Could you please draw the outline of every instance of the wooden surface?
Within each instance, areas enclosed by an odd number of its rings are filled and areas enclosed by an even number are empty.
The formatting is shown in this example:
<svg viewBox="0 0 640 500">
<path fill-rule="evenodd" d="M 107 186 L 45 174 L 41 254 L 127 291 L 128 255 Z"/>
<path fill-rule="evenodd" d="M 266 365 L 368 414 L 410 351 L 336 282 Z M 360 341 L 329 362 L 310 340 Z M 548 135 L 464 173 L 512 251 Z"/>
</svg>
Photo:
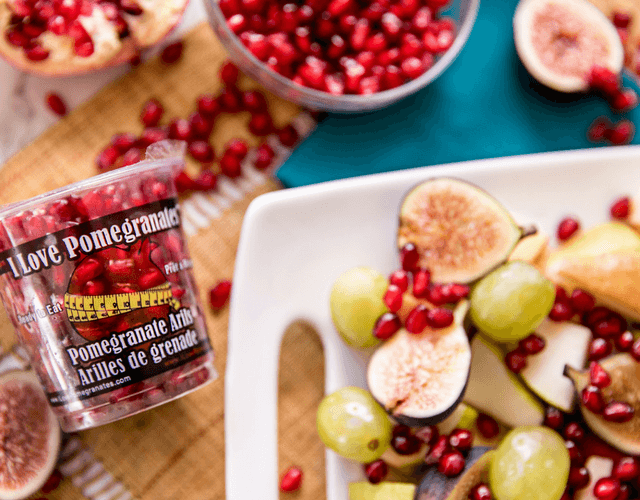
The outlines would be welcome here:
<svg viewBox="0 0 640 500">
<path fill-rule="evenodd" d="M 222 500 L 225 496 L 224 473 L 224 377 L 227 349 L 227 309 L 215 314 L 205 306 L 208 327 L 219 378 L 207 386 L 178 400 L 121 421 L 79 433 L 80 444 L 136 499 Z M 165 107 L 167 118 L 186 117 L 195 110 L 196 97 L 203 92 L 218 93 L 222 87 L 217 78 L 218 69 L 226 59 L 226 54 L 207 25 L 201 25 L 186 37 L 182 61 L 169 67 L 156 59 L 136 68 L 72 113 L 11 159 L 0 171 L 0 204 L 22 200 L 95 174 L 94 158 L 115 132 L 141 132 L 138 114 L 144 102 L 152 97 L 158 98 Z M 302 466 L 306 474 L 302 490 L 282 498 L 315 499 L 324 498 L 324 450 L 315 432 L 315 409 L 323 393 L 322 355 L 319 339 L 302 325 L 289 330 L 284 341 L 280 369 L 279 432 L 280 442 L 279 471 L 293 464 Z M 267 180 L 242 199 L 228 207 L 219 218 L 190 238 L 188 243 L 202 302 L 206 304 L 206 293 L 218 280 L 232 277 L 235 257 L 243 215 L 251 199 L 259 194 L 281 188 L 276 181 Z M 216 151 L 221 152 L 225 142 L 234 137 L 244 137 L 252 147 L 262 141 L 247 130 L 248 112 L 218 119 L 211 139 Z M 100 498 L 100 494 L 81 484 L 77 473 L 71 478 L 67 476 L 56 490 L 46 495 L 47 499 L 74 500 L 86 497 Z M 268 94 L 270 110 L 278 127 L 288 123 L 301 111 L 295 106 Z M 0 313 L 0 342 L 5 350 L 15 341 L 12 328 L 3 309 Z M 247 480 L 251 480 L 251 468 L 260 466 L 247 457 Z M 246 89 L 256 85 L 244 79 L 239 86 Z M 192 172 L 199 168 L 192 162 L 188 167 Z"/>
</svg>

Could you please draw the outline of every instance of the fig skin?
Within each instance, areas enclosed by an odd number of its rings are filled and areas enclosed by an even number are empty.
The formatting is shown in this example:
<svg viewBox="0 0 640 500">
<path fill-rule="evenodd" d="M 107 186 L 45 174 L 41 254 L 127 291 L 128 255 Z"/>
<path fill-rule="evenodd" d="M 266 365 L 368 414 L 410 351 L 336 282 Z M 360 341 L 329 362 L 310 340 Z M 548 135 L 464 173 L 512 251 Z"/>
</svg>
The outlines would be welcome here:
<svg viewBox="0 0 640 500">
<path fill-rule="evenodd" d="M 472 283 L 506 261 L 523 234 L 523 230 L 517 224 L 505 207 L 486 191 L 464 180 L 446 177 L 437 177 L 421 182 L 407 192 L 400 206 L 397 245 L 400 251 L 406 243 L 414 243 L 419 253 L 418 267 L 429 269 L 432 281 L 440 283 Z M 475 250 L 463 253 L 464 248 Z"/>
<path fill-rule="evenodd" d="M 476 446 L 471 449 L 465 459 L 465 468 L 460 476 L 452 478 L 448 478 L 439 472 L 434 468 L 430 468 L 423 477 L 416 491 L 415 500 L 466 500 L 473 487 L 482 482 L 488 482 L 488 474 L 489 464 L 493 454 L 490 447 Z"/>
</svg>

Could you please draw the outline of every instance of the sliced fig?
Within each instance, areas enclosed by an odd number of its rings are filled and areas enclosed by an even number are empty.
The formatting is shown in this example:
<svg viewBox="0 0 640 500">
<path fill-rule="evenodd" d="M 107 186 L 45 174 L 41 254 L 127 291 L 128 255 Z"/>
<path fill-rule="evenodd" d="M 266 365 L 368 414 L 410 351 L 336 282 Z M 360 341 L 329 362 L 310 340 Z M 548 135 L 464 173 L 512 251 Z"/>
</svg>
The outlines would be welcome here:
<svg viewBox="0 0 640 500">
<path fill-rule="evenodd" d="M 524 66 L 537 81 L 548 87 L 561 92 L 577 92 L 589 90 L 589 78 L 594 65 L 607 68 L 617 75 L 621 72 L 624 60 L 624 50 L 619 36 L 615 27 L 600 10 L 586 0 L 521 0 L 514 15 L 513 24 L 515 47 Z"/>
<path fill-rule="evenodd" d="M 57 420 L 50 407 L 34 373 L 29 371 L 16 370 L 0 375 L 0 446 L 1 450 L 0 463 L 0 497 L 4 500 L 12 500 L 25 498 L 39 490 L 50 476 L 56 464 L 60 447 L 61 431 Z"/>
<path fill-rule="evenodd" d="M 414 334 L 402 329 L 375 351 L 368 364 L 367 375 L 368 388 L 373 396 L 392 416 L 396 420 L 407 425 L 416 427 L 436 424 L 450 415 L 462 399 L 468 379 L 471 357 L 471 350 L 466 332 L 462 326 L 462 322 L 468 308 L 468 301 L 461 301 L 454 312 L 454 323 L 449 327 L 435 330 L 428 327 L 421 333 Z"/>
<path fill-rule="evenodd" d="M 444 283 L 469 283 L 479 278 L 506 260 L 522 235 L 522 231 L 505 208 L 493 197 L 481 189 L 465 181 L 453 178 L 436 178 L 426 181 L 413 188 L 404 198 L 400 211 L 398 235 L 398 246 L 401 250 L 408 242 L 416 246 L 419 255 L 418 266 L 430 269 L 432 281 Z"/>
<path fill-rule="evenodd" d="M 449 478 L 439 472 L 434 468 L 429 469 L 421 481 L 416 491 L 415 500 L 466 500 L 473 487 L 481 483 L 487 483 L 489 466 L 493 453 L 489 447 L 473 447 L 470 451 L 466 458 L 465 464 L 465 468 L 459 477 Z"/>
<path fill-rule="evenodd" d="M 611 379 L 611 384 L 601 390 L 603 398 L 605 403 L 616 401 L 627 403 L 634 409 L 634 414 L 630 421 L 618 423 L 605 420 L 602 416 L 592 412 L 581 404 L 580 408 L 586 423 L 594 433 L 612 446 L 625 453 L 633 455 L 640 455 L 640 363 L 636 362 L 629 354 L 617 354 L 600 361 L 600 364 L 609 375 Z M 568 365 L 565 370 L 565 375 L 571 379 L 578 394 L 589 384 L 589 371 L 579 371 Z"/>
</svg>

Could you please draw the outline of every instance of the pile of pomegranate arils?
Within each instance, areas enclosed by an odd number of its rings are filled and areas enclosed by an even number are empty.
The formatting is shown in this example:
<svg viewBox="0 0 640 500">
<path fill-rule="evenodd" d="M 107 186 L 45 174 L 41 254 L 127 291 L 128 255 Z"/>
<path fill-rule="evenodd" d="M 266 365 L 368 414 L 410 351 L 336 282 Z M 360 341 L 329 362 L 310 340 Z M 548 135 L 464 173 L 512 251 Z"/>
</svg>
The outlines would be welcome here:
<svg viewBox="0 0 640 500">
<path fill-rule="evenodd" d="M 439 16 L 438 12 L 448 4 L 450 0 L 306 0 L 302 3 L 283 0 L 269 2 L 265 0 L 220 0 L 219 6 L 231 31 L 236 34 L 249 51 L 269 68 L 298 84 L 335 95 L 350 94 L 369 94 L 395 88 L 420 76 L 434 64 L 435 58 L 450 48 L 456 36 L 456 27 L 452 18 Z"/>
<path fill-rule="evenodd" d="M 242 175 L 242 163 L 250 147 L 244 139 L 232 139 L 226 145 L 223 153 L 217 156 L 209 140 L 214 130 L 216 119 L 221 113 L 233 113 L 248 112 L 251 116 L 248 126 L 251 133 L 259 137 L 276 134 L 281 145 L 291 148 L 298 142 L 299 136 L 294 126 L 289 124 L 279 129 L 274 125 L 264 94 L 258 90 L 241 91 L 237 86 L 239 71 L 231 62 L 227 62 L 220 68 L 220 77 L 225 86 L 219 95 L 205 94 L 198 96 L 195 111 L 186 118 L 173 118 L 165 121 L 164 108 L 157 99 L 150 99 L 143 108 L 139 117 L 144 127 L 142 134 L 124 133 L 115 134 L 108 145 L 102 150 L 96 159 L 97 169 L 102 172 L 136 163 L 144 159 L 144 151 L 150 144 L 167 139 L 186 141 L 189 156 L 201 165 L 202 169 L 198 176 L 194 178 L 184 171 L 179 174 L 176 180 L 178 192 L 213 190 L 216 186 L 218 175 L 221 174 L 233 179 Z M 266 170 L 272 163 L 276 153 L 265 140 L 256 148 L 253 166 L 259 170 Z M 211 168 L 217 163 L 217 172 Z"/>
</svg>

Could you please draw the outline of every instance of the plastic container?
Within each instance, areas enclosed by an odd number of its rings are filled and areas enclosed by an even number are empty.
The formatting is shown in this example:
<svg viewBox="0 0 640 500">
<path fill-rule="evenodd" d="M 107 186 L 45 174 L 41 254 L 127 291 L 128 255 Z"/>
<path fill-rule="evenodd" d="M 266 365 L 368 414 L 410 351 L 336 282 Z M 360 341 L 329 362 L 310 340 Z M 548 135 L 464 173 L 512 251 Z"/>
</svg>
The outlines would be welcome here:
<svg viewBox="0 0 640 500">
<path fill-rule="evenodd" d="M 182 231 L 174 177 L 184 166 L 180 146 L 175 143 L 158 143 L 143 162 L 91 178 L 22 202 L 0 208 L 0 296 L 63 429 L 73 431 L 94 427 L 134 414 L 174 399 L 216 378 L 211 347 L 191 270 L 191 263 Z"/>
<path fill-rule="evenodd" d="M 333 95 L 329 93 L 298 85 L 291 80 L 271 70 L 245 47 L 237 36 L 229 29 L 224 15 L 220 9 L 217 0 L 204 0 L 212 27 L 234 62 L 242 71 L 251 76 L 271 91 L 290 101 L 313 109 L 344 113 L 354 113 L 370 111 L 386 107 L 416 92 L 429 84 L 444 72 L 457 56 L 467 40 L 475 21 L 479 5 L 479 0 L 452 0 L 443 14 L 454 19 L 457 28 L 455 40 L 449 49 L 440 56 L 432 67 L 417 78 L 396 88 L 367 95 Z"/>
</svg>

